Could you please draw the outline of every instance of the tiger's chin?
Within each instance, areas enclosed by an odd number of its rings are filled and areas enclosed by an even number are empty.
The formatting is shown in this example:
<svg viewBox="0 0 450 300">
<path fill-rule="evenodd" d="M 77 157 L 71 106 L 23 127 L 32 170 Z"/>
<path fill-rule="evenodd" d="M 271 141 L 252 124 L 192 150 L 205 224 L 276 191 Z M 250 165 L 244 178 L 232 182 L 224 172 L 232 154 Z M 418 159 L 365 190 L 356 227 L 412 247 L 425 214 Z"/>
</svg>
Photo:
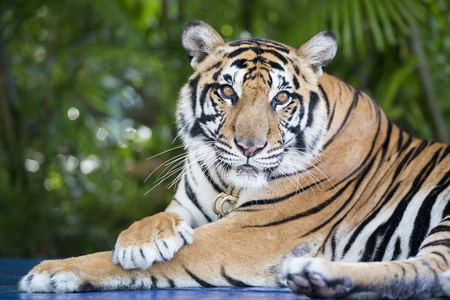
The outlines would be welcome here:
<svg viewBox="0 0 450 300">
<path fill-rule="evenodd" d="M 230 183 L 234 186 L 240 190 L 245 190 L 260 189 L 264 187 L 268 184 L 268 181 L 266 172 L 262 171 L 250 166 L 238 166 L 240 167 L 229 169 L 225 176 L 226 181 Z"/>
</svg>

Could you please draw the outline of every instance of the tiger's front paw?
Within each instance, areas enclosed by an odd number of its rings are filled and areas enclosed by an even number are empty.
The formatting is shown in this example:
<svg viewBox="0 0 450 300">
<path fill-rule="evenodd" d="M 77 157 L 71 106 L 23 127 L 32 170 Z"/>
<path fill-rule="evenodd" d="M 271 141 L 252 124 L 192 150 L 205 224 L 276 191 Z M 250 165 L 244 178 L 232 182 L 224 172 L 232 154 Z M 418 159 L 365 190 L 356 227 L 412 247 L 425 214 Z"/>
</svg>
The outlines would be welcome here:
<svg viewBox="0 0 450 300">
<path fill-rule="evenodd" d="M 64 265 L 63 261 L 59 260 L 53 260 L 51 261 L 44 261 L 35 267 L 25 276 L 19 281 L 19 290 L 23 292 L 34 293 L 38 292 L 43 293 L 55 292 L 57 293 L 76 292 L 82 290 L 82 281 L 80 277 L 75 274 L 72 270 Z"/>
<path fill-rule="evenodd" d="M 134 223 L 120 234 L 113 252 L 113 263 L 120 265 L 126 269 L 147 269 L 155 262 L 170 260 L 176 252 L 185 245 L 193 243 L 193 238 L 194 230 L 180 217 L 176 213 L 163 212 L 158 214 L 148 217 Z"/>
<path fill-rule="evenodd" d="M 347 296 L 350 292 L 352 288 L 352 282 L 350 278 L 346 277 L 338 278 L 334 278 L 329 271 L 327 264 L 333 263 L 323 259 L 317 258 L 299 258 L 297 257 L 286 260 L 283 264 L 282 271 L 282 277 L 287 280 L 287 284 L 292 291 L 297 294 L 303 294 L 313 298 L 342 298 Z"/>
</svg>

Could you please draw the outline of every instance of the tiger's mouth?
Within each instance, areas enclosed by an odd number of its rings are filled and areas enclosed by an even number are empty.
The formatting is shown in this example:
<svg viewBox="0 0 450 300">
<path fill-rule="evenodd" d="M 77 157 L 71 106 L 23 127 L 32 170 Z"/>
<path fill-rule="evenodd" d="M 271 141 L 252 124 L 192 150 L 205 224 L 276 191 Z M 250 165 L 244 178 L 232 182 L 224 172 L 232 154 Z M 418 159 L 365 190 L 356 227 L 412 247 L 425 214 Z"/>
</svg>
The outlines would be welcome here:
<svg viewBox="0 0 450 300">
<path fill-rule="evenodd" d="M 253 166 L 247 164 L 235 167 L 231 167 L 227 172 L 225 178 L 228 182 L 240 190 L 244 189 L 257 189 L 267 185 L 268 180 L 267 178 L 267 174 L 264 170 L 260 170 Z"/>
<path fill-rule="evenodd" d="M 260 155 L 256 157 L 245 157 L 225 151 L 219 148 L 216 152 L 216 157 L 224 172 L 222 174 L 226 184 L 231 184 L 241 190 L 244 189 L 259 189 L 268 185 L 268 182 L 271 175 L 279 166 L 281 161 L 280 157 L 268 157 Z"/>
<path fill-rule="evenodd" d="M 246 165 L 238 166 L 236 169 L 236 171 L 238 175 L 247 176 L 256 176 L 257 173 L 260 172 L 260 171 L 256 169 L 257 168 L 248 164 L 244 164 Z"/>
</svg>

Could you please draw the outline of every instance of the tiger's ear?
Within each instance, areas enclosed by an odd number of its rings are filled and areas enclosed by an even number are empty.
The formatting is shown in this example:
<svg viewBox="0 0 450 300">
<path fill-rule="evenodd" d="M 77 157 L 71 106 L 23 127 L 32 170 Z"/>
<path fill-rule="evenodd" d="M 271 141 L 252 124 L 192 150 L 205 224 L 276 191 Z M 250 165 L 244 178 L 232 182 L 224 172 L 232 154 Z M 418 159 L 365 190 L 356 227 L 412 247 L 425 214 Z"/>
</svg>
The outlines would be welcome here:
<svg viewBox="0 0 450 300">
<path fill-rule="evenodd" d="M 334 57 L 336 53 L 337 49 L 337 38 L 334 32 L 330 30 L 326 30 L 318 33 L 312 37 L 301 46 L 297 51 L 299 56 L 303 58 L 312 68 L 317 74 L 319 78 L 322 76 L 323 72 L 322 68 L 329 64 Z"/>
<path fill-rule="evenodd" d="M 193 20 L 186 24 L 183 31 L 182 36 L 182 44 L 187 53 L 189 57 L 190 63 L 194 70 L 195 70 L 199 63 L 201 62 L 212 52 L 219 46 L 224 44 L 224 41 L 220 35 L 211 26 L 204 22 L 199 20 Z"/>
</svg>

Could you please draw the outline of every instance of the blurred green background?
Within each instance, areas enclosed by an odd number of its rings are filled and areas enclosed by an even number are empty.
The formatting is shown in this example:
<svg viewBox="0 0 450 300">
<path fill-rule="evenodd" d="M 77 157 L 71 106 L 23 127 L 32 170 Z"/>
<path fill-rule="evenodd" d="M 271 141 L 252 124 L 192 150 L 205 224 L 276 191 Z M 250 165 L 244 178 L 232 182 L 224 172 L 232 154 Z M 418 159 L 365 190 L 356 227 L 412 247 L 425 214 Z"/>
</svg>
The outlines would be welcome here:
<svg viewBox="0 0 450 300">
<path fill-rule="evenodd" d="M 0 256 L 69 256 L 111 249 L 119 232 L 136 220 L 164 209 L 171 198 L 174 188 L 168 187 L 176 174 L 158 184 L 170 172 L 164 162 L 182 152 L 176 134 L 174 112 L 178 91 L 192 71 L 181 45 L 180 36 L 185 22 L 194 19 L 202 19 L 217 29 L 227 41 L 243 37 L 262 37 L 276 40 L 298 47 L 308 38 L 320 30 L 333 29 L 339 38 L 339 52 L 327 70 L 374 96 L 392 120 L 405 130 L 421 138 L 448 142 L 450 121 L 450 45 L 449 2 L 444 0 L 300 0 L 296 1 L 246 0 L 195 1 L 175 0 L 79 0 L 74 1 L 4 0 L 0 4 Z M 168 149 L 173 150 L 153 158 L 149 158 Z"/>
</svg>

